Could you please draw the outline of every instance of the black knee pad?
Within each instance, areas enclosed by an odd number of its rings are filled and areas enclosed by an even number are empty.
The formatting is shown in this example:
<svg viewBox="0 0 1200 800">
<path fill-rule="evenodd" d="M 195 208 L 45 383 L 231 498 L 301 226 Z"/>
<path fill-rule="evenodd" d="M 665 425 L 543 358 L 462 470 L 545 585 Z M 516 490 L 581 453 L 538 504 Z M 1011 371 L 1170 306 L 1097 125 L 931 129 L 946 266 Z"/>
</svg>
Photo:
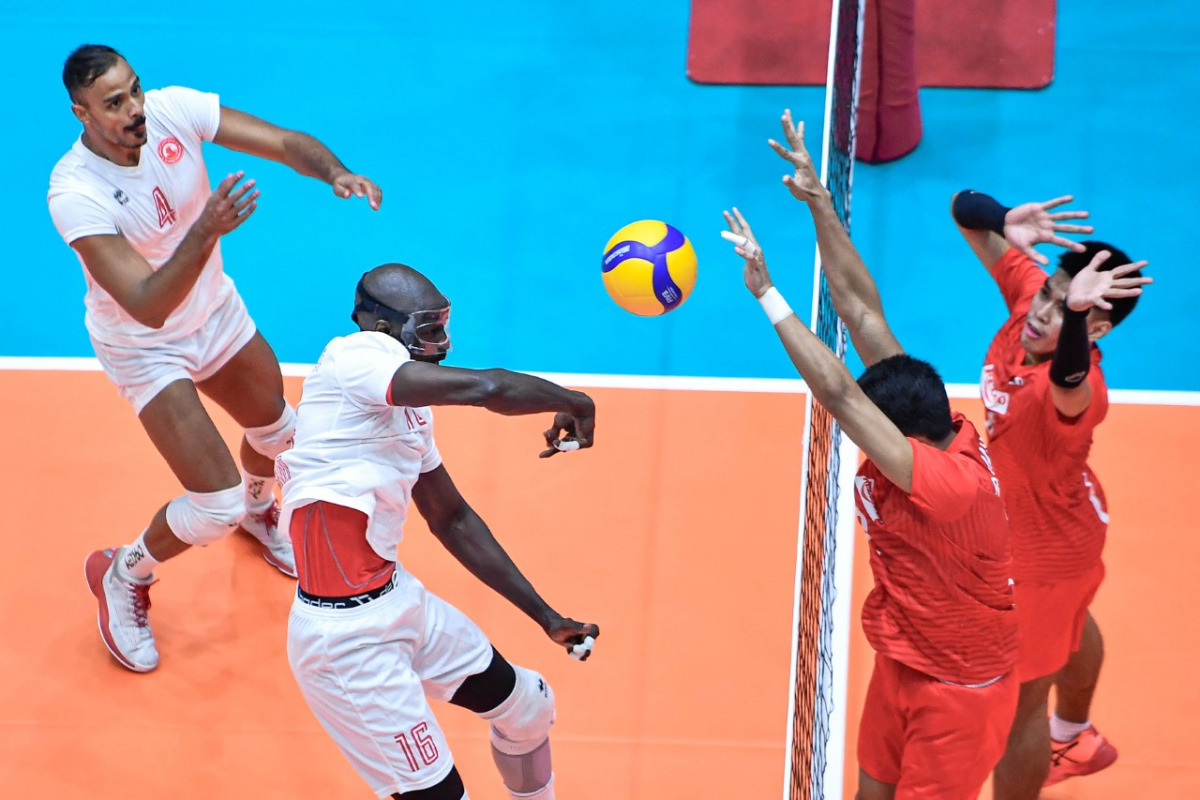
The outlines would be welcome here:
<svg viewBox="0 0 1200 800">
<path fill-rule="evenodd" d="M 482 672 L 469 676 L 458 689 L 449 702 L 479 714 L 493 710 L 506 700 L 512 693 L 516 684 L 516 675 L 514 667 L 492 646 L 492 659 L 488 667 Z"/>
<path fill-rule="evenodd" d="M 465 795 L 465 788 L 455 765 L 443 780 L 436 785 L 416 791 L 392 795 L 398 800 L 461 800 Z"/>
</svg>

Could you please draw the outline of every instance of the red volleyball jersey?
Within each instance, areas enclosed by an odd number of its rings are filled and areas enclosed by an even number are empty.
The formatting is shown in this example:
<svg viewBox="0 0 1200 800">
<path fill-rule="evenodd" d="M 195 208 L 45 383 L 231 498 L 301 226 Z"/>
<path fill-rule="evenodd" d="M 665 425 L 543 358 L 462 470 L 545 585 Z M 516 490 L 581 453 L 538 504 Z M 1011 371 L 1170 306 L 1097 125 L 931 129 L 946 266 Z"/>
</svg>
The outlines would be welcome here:
<svg viewBox="0 0 1200 800">
<path fill-rule="evenodd" d="M 1017 621 L 1013 604 L 1008 524 L 987 451 L 972 424 L 957 412 L 953 418 L 958 433 L 946 451 L 910 439 L 913 450 L 913 492 L 906 493 L 892 483 L 868 460 L 855 478 L 857 514 L 867 536 L 875 585 L 863 606 L 862 619 L 867 639 L 878 652 L 936 678 L 959 684 L 981 684 L 1011 671 L 1017 656 Z"/>
<path fill-rule="evenodd" d="M 1001 485 L 1010 523 L 1015 576 L 1018 581 L 1051 582 L 1088 573 L 1100 560 L 1105 540 L 1108 517 L 1102 487 L 1087 463 L 1095 427 L 1104 419 L 1108 408 L 1107 390 L 1100 365 L 1101 351 L 1093 345 L 1088 379 L 1093 397 L 1085 413 L 1073 418 L 1063 417 L 1054 406 L 1049 375 L 1050 361 L 1028 365 L 1020 337 L 1033 298 L 1046 280 L 1046 273 L 1020 251 L 1009 249 L 992 271 L 1010 309 L 1010 317 L 989 346 L 981 379 L 981 396 L 986 409 L 990 451 Z"/>
</svg>

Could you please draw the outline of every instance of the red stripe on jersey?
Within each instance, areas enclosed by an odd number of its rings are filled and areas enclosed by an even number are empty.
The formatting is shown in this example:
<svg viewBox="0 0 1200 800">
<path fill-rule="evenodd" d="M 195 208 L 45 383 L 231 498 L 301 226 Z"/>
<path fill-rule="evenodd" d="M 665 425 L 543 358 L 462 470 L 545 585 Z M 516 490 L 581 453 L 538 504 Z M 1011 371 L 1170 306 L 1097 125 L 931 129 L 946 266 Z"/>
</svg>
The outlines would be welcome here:
<svg viewBox="0 0 1200 800">
<path fill-rule="evenodd" d="M 1045 274 L 1028 258 L 1011 249 L 1005 256 L 1006 268 L 995 273 L 1005 295 L 1021 290 L 1009 318 L 989 346 L 981 381 L 981 394 L 986 410 L 990 452 L 1001 484 L 1010 522 L 1015 576 L 1018 581 L 1048 582 L 1085 575 L 1099 563 L 1106 537 L 1107 513 L 1103 489 L 1087 463 L 1095 427 L 1106 417 L 1108 401 L 1099 348 L 1093 346 L 1088 379 L 1093 397 L 1087 411 L 1075 418 L 1063 418 L 1053 404 L 1049 377 L 1050 361 L 1029 365 L 1020 338 L 1029 307 L 1041 284 L 1033 279 Z"/>
<path fill-rule="evenodd" d="M 310 594 L 325 597 L 346 597 L 379 588 L 390 579 L 396 564 L 382 558 L 371 548 L 366 538 L 368 516 L 360 511 L 321 500 L 295 509 L 292 515 L 289 531 L 293 543 L 300 589 Z"/>
<path fill-rule="evenodd" d="M 983 443 L 971 423 L 958 413 L 953 416 L 958 433 L 946 451 L 910 439 L 914 453 L 912 495 L 895 486 L 868 460 L 856 476 L 856 503 L 859 519 L 867 535 L 875 586 L 863 606 L 863 628 L 874 650 L 934 678 L 961 684 L 982 683 L 1011 671 L 1017 657 L 1017 621 L 1013 605 L 1008 525 Z"/>
</svg>

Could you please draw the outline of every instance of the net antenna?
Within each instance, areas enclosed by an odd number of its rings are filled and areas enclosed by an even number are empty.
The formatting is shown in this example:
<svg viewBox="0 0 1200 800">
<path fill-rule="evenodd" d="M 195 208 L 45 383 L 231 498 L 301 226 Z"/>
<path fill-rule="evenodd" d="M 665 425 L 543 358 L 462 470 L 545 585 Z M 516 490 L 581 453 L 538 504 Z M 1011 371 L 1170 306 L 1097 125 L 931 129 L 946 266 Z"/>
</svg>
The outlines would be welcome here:
<svg viewBox="0 0 1200 800">
<path fill-rule="evenodd" d="M 845 759 L 847 675 L 850 625 L 850 584 L 855 531 L 853 486 L 859 453 L 825 408 L 815 403 L 809 391 L 806 400 L 806 425 L 803 440 L 802 492 L 794 601 L 784 800 L 842 800 Z M 851 183 L 854 161 L 865 0 L 833 0 L 832 8 L 821 175 L 842 224 L 849 234 Z M 846 349 L 846 330 L 834 310 L 818 250 L 814 270 L 812 331 L 844 361 Z"/>
</svg>

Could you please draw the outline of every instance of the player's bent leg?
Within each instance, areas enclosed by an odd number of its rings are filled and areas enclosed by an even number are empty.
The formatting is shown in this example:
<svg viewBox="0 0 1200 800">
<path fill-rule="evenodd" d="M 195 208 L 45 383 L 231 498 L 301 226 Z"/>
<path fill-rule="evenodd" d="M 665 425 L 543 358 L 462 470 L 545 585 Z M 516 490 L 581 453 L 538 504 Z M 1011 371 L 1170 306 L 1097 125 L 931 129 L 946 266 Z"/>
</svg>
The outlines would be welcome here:
<svg viewBox="0 0 1200 800">
<path fill-rule="evenodd" d="M 491 661 L 486 669 L 467 678 L 451 697 L 450 702 L 473 711 L 491 723 L 493 757 L 505 785 L 511 795 L 518 797 L 553 798 L 551 757 L 549 731 L 554 719 L 553 693 L 540 675 L 510 664 L 493 646 Z"/>
<path fill-rule="evenodd" d="M 229 517 L 241 514 L 240 477 L 227 447 L 202 405 L 191 381 L 183 379 L 169 383 L 142 406 L 138 417 L 151 440 L 181 483 L 188 489 L 188 495 L 160 508 L 139 540 L 123 548 L 110 548 L 90 553 L 85 563 L 85 578 L 98 603 L 98 624 L 103 642 L 119 663 L 134 671 L 147 672 L 158 666 L 159 658 L 148 618 L 150 602 L 148 593 L 154 566 L 186 550 L 198 537 L 206 539 L 205 528 L 227 533 Z M 182 503 L 190 513 L 178 514 Z M 194 496 L 200 508 L 190 508 Z"/>
<path fill-rule="evenodd" d="M 274 458 L 291 447 L 295 429 L 295 413 L 284 399 L 282 377 L 275 354 L 260 332 L 254 332 L 247 342 L 234 352 L 218 354 L 198 378 L 198 387 L 229 413 L 245 429 L 239 456 L 245 473 L 246 517 L 241 527 L 261 544 L 263 558 L 285 574 L 295 578 L 296 570 L 290 538 L 278 530 L 279 509 L 274 494 Z M 242 323 L 250 324 L 247 316 Z"/>
<path fill-rule="evenodd" d="M 481 718 L 490 722 L 493 759 L 511 797 L 541 800 L 554 800 L 552 763 L 549 733 L 555 719 L 554 693 L 543 677 L 536 672 L 513 665 L 516 680 L 511 694 L 494 709 L 480 714 Z"/>
<path fill-rule="evenodd" d="M 1102 635 L 1092 615 L 1086 612 L 1079 648 L 1072 653 L 1066 665 L 1058 674 L 1055 681 L 1056 713 L 1063 721 L 1071 723 L 1085 723 L 1089 721 L 1090 709 L 1104 659 L 1104 647 Z"/>
<path fill-rule="evenodd" d="M 1104 658 L 1103 636 L 1089 611 L 1085 616 L 1078 649 L 1073 652 L 1066 667 L 1058 674 L 1055 684 L 1056 706 L 1050 720 L 1051 746 L 1051 767 L 1044 786 L 1050 787 L 1069 778 L 1092 774 L 1111 766 L 1118 759 L 1118 751 L 1090 722 L 1090 709 Z"/>
<path fill-rule="evenodd" d="M 407 797 L 420 790 L 430 790 L 444 782 L 455 766 L 449 746 L 429 704 L 420 677 L 407 656 L 423 637 L 422 604 L 416 580 L 404 575 L 391 592 L 352 608 L 334 608 L 308 604 L 298 597 L 289 614 L 287 645 L 289 665 L 310 710 L 363 780 L 381 797 L 397 794 Z"/>
<path fill-rule="evenodd" d="M 1051 754 L 1049 728 L 1047 717 L 1048 697 L 1054 676 L 1045 676 L 1021 683 L 1016 710 L 1004 754 L 995 768 L 993 776 L 993 796 L 995 800 L 1036 800 L 1049 771 Z"/>
</svg>

